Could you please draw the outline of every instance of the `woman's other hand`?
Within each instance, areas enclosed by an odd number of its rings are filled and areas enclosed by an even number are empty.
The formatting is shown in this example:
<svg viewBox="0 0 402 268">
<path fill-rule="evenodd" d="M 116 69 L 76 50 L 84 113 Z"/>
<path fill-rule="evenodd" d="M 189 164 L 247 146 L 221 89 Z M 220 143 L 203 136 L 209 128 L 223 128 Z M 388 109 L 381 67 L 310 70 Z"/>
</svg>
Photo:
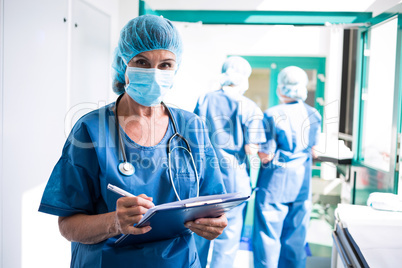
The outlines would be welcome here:
<svg viewBox="0 0 402 268">
<path fill-rule="evenodd" d="M 258 155 L 262 163 L 265 164 L 271 161 L 274 157 L 274 153 L 267 154 L 262 152 L 258 152 Z"/>
<path fill-rule="evenodd" d="M 135 234 L 133 235 L 143 234 L 151 230 L 151 226 L 142 227 L 138 228 L 133 226 L 140 221 L 143 216 L 148 210 L 154 206 L 152 202 L 152 197 L 149 197 L 144 194 L 142 194 L 135 197 L 123 197 L 118 199 L 116 205 L 115 219 L 115 223 L 119 233 L 126 234 Z"/>
<path fill-rule="evenodd" d="M 185 226 L 198 235 L 205 238 L 209 240 L 212 240 L 216 238 L 220 235 L 221 235 L 225 227 L 227 226 L 228 222 L 226 217 L 225 214 L 217 218 L 203 218 L 197 219 L 194 221 L 190 221 L 185 223 Z"/>
</svg>

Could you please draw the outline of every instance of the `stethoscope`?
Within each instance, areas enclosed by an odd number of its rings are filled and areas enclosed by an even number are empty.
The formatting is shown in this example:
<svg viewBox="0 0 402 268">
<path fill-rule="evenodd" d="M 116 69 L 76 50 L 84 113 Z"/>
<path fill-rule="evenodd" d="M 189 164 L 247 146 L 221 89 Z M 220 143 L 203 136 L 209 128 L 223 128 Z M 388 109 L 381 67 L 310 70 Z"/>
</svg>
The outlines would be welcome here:
<svg viewBox="0 0 402 268">
<path fill-rule="evenodd" d="M 196 197 L 200 196 L 199 195 L 199 179 L 198 174 L 192 153 L 188 142 L 183 136 L 178 133 L 175 120 L 169 108 L 162 102 L 160 103 L 166 108 L 169 117 L 172 122 L 174 133 L 169 139 L 167 144 L 168 162 L 168 170 L 170 181 L 173 187 L 176 197 L 181 200 L 174 184 L 173 178 L 171 170 L 171 153 L 175 150 L 180 148 L 185 150 L 189 154 L 193 168 L 195 173 L 197 184 L 197 193 Z M 118 166 L 119 173 L 125 176 L 130 176 L 134 174 L 135 170 L 134 166 L 129 162 L 127 160 L 125 149 L 120 131 L 120 128 L 118 116 L 118 106 L 120 101 L 124 94 L 121 94 L 116 101 L 115 106 L 115 121 L 117 133 L 119 140 L 119 158 L 122 157 Z M 171 148 L 171 143 L 173 139 L 183 140 L 187 148 L 182 146 L 178 146 L 174 148 Z"/>
</svg>

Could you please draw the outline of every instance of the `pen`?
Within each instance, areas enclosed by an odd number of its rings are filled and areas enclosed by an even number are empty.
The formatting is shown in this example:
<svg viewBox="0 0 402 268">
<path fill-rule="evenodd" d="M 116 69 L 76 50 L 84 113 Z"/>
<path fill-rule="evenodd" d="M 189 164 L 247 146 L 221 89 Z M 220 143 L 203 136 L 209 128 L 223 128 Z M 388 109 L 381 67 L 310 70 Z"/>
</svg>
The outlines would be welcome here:
<svg viewBox="0 0 402 268">
<path fill-rule="evenodd" d="M 107 187 L 107 189 L 112 191 L 122 196 L 127 197 L 134 197 L 136 196 L 120 188 L 109 183 Z"/>
</svg>

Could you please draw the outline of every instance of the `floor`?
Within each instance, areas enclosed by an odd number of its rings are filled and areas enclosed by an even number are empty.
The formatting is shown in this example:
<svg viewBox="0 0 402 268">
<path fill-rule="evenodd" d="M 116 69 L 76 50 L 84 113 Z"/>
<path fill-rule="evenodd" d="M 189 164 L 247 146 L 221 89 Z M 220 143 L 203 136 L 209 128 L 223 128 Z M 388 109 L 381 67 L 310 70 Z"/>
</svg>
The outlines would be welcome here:
<svg viewBox="0 0 402 268">
<path fill-rule="evenodd" d="M 252 268 L 254 267 L 253 263 L 253 259 L 252 252 L 243 250 L 239 250 L 235 260 L 233 268 Z M 331 266 L 331 258 L 329 257 L 324 257 L 308 256 L 306 264 L 306 268 L 330 268 Z"/>
<path fill-rule="evenodd" d="M 306 264 L 306 268 L 331 268 L 332 238 L 332 227 L 326 220 L 317 218 L 316 219 L 312 218 L 310 224 L 307 236 L 308 248 L 306 249 L 308 256 Z M 248 250 L 250 241 L 246 238 L 244 236 L 240 247 L 241 249 L 237 253 L 233 268 L 253 268 L 253 255 L 252 251 Z M 247 237 L 250 233 L 248 229 L 244 232 Z"/>
<path fill-rule="evenodd" d="M 320 202 L 316 202 L 313 206 L 310 223 L 307 235 L 308 246 L 306 250 L 308 256 L 306 264 L 306 268 L 331 268 L 331 258 L 333 242 L 332 237 L 334 217 L 333 216 L 336 205 L 334 204 L 328 205 L 320 205 Z M 247 215 L 245 221 L 245 226 L 243 230 L 243 235 L 242 242 L 236 256 L 233 268 L 253 268 L 253 254 L 250 248 L 251 241 L 250 240 L 253 221 L 254 201 L 254 195 L 252 195 L 247 208 Z M 321 193 L 322 190 L 313 187 L 317 193 Z"/>
</svg>

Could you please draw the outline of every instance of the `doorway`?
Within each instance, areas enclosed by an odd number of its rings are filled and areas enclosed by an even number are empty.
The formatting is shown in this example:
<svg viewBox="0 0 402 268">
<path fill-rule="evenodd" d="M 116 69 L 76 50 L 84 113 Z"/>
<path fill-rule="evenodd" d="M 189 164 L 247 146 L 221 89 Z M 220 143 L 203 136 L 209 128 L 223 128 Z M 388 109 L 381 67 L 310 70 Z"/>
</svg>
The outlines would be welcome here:
<svg viewBox="0 0 402 268">
<path fill-rule="evenodd" d="M 323 108 L 324 99 L 325 75 L 325 57 L 279 57 L 257 56 L 241 56 L 249 62 L 252 68 L 252 73 L 249 79 L 250 86 L 248 91 L 244 95 L 256 102 L 263 111 L 270 107 L 279 104 L 279 100 L 276 95 L 277 77 L 280 71 L 287 66 L 294 65 L 299 67 L 306 71 L 309 79 L 308 87 L 308 96 L 305 102 L 309 105 L 316 108 L 323 117 L 324 106 Z"/>
</svg>

